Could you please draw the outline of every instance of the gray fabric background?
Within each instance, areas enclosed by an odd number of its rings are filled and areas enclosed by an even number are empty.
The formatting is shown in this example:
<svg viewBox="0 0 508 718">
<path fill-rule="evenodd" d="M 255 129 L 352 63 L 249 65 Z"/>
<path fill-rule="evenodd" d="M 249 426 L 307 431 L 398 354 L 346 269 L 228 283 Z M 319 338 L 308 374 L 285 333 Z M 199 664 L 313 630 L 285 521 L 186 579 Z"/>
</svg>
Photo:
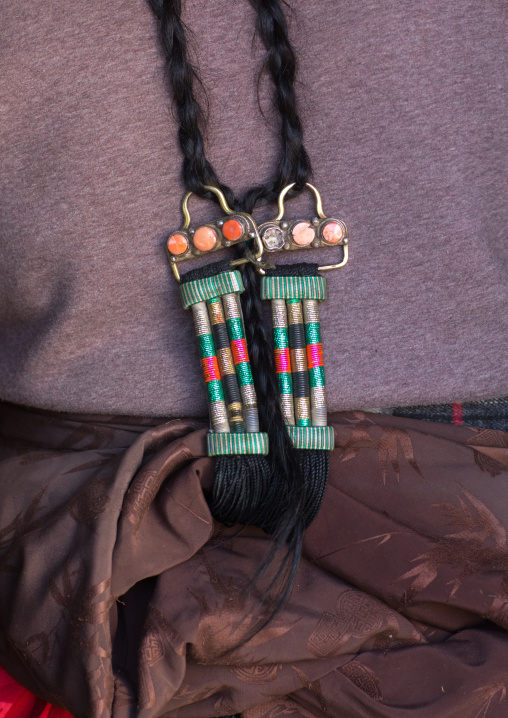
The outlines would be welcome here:
<svg viewBox="0 0 508 718">
<path fill-rule="evenodd" d="M 298 92 L 308 147 L 326 211 L 349 223 L 352 256 L 346 269 L 329 274 L 329 299 L 322 307 L 326 370 L 331 410 L 507 396 L 508 305 L 506 228 L 508 224 L 507 141 L 507 4 L 502 0 L 448 2 L 292 0 L 291 31 L 302 64 Z M 183 310 L 162 249 L 164 236 L 180 226 L 181 160 L 151 14 L 142 0 L 76 3 L 3 0 L 0 33 L 0 398 L 16 402 L 65 411 L 178 416 L 204 414 L 206 409 L 191 319 Z M 278 150 L 276 126 L 270 120 L 269 82 L 261 84 L 261 104 L 268 121 L 258 111 L 255 78 L 263 52 L 253 40 L 253 14 L 246 0 L 186 1 L 185 18 L 193 32 L 196 60 L 209 95 L 208 153 L 222 179 L 238 192 L 271 176 Z M 197 200 L 190 206 L 196 221 L 218 216 L 213 205 Z M 290 216 L 312 216 L 311 200 L 304 198 L 287 205 Z"/>
</svg>

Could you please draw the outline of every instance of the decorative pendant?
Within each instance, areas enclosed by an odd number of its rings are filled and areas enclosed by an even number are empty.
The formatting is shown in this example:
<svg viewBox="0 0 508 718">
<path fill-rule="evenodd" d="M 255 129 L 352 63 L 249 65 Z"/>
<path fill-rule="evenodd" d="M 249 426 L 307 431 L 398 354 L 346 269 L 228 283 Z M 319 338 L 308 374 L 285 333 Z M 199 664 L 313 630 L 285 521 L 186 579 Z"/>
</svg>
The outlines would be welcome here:
<svg viewBox="0 0 508 718">
<path fill-rule="evenodd" d="M 261 282 L 261 298 L 271 300 L 274 350 L 281 408 L 294 448 L 332 450 L 334 445 L 334 433 L 332 428 L 327 426 L 327 411 L 322 343 L 319 316 L 319 302 L 324 301 L 327 294 L 326 279 L 320 276 L 318 272 L 345 266 L 348 260 L 348 240 L 347 227 L 343 221 L 327 217 L 324 213 L 320 194 L 314 186 L 307 184 L 315 196 L 317 217 L 310 221 L 302 220 L 284 221 L 284 198 L 294 185 L 286 186 L 279 196 L 279 212 L 275 219 L 260 225 L 259 231 L 264 247 L 271 252 L 281 249 L 297 249 L 330 246 L 342 246 L 343 256 L 340 262 L 332 265 L 317 266 L 309 264 L 283 265 L 265 272 Z"/>
<path fill-rule="evenodd" d="M 285 187 L 281 192 L 278 199 L 278 214 L 274 219 L 263 223 L 259 226 L 259 233 L 264 249 L 269 253 L 282 250 L 297 250 L 335 247 L 340 246 L 343 250 L 343 258 L 338 264 L 328 265 L 319 269 L 337 269 L 345 266 L 348 260 L 348 232 L 347 227 L 343 220 L 327 217 L 323 210 L 321 194 L 314 186 L 308 183 L 306 185 L 314 194 L 316 202 L 316 216 L 310 220 L 300 219 L 290 221 L 284 220 L 285 198 L 294 185 L 294 183 Z"/>
<path fill-rule="evenodd" d="M 186 194 L 183 201 L 184 224 L 181 230 L 168 238 L 167 249 L 171 266 L 180 286 L 183 308 L 192 310 L 208 401 L 211 429 L 207 439 L 209 456 L 225 455 L 268 454 L 268 435 L 259 431 L 257 400 L 246 341 L 244 321 L 239 296 L 244 290 L 241 273 L 233 267 L 250 260 L 246 258 L 233 261 L 228 269 L 221 268 L 217 274 L 205 272 L 198 278 L 180 277 L 178 262 L 202 253 L 211 252 L 229 243 L 257 239 L 259 257 L 262 252 L 255 220 L 247 213 L 233 213 L 219 189 L 209 187 L 219 198 L 221 206 L 230 218 L 202 225 L 195 230 L 191 230 L 188 203 L 191 193 Z M 188 245 L 180 255 L 173 253 L 176 246 L 184 240 Z M 206 248 L 205 237 L 210 239 Z M 193 250 L 187 249 L 192 241 Z"/>
<path fill-rule="evenodd" d="M 316 217 L 311 220 L 284 221 L 284 199 L 294 185 L 290 184 L 282 191 L 278 200 L 278 215 L 273 219 L 258 226 L 250 214 L 231 211 L 222 192 L 214 187 L 205 187 L 216 194 L 227 217 L 192 228 L 188 205 L 192 192 L 187 192 L 182 203 L 184 222 L 180 230 L 170 235 L 166 246 L 173 273 L 179 282 L 183 307 L 192 310 L 207 394 L 211 426 L 208 438 L 208 455 L 213 456 L 225 455 L 268 454 L 268 434 L 259 431 L 257 400 L 246 340 L 240 296 L 244 289 L 241 274 L 235 267 L 251 260 L 261 274 L 261 298 L 271 301 L 274 353 L 281 410 L 293 445 L 298 449 L 331 450 L 334 445 L 334 431 L 328 424 L 322 344 L 318 302 L 325 301 L 327 293 L 326 280 L 318 272 L 344 267 L 348 260 L 348 232 L 344 221 L 325 216 L 320 194 L 314 186 L 308 184 L 316 199 Z M 263 264 L 263 252 L 337 246 L 342 247 L 342 257 L 338 263 L 320 266 L 308 264 L 274 266 Z M 181 277 L 178 266 L 181 261 L 203 255 L 253 239 L 254 252 L 241 259 L 214 264 Z"/>
<path fill-rule="evenodd" d="M 169 261 L 176 279 L 180 282 L 178 263 L 204 255 L 208 256 L 214 252 L 253 239 L 255 243 L 255 252 L 253 257 L 262 257 L 263 249 L 255 220 L 251 215 L 241 212 L 234 212 L 229 207 L 223 193 L 217 188 L 210 186 L 204 186 L 207 190 L 212 192 L 218 197 L 221 208 L 225 211 L 227 216 L 212 222 L 202 224 L 195 228 L 191 226 L 191 219 L 188 207 L 188 202 L 193 193 L 187 191 L 182 202 L 182 212 L 184 216 L 184 223 L 179 230 L 168 237 L 166 247 Z M 245 259 L 239 259 L 232 262 L 232 266 L 237 266 L 249 260 Z"/>
</svg>

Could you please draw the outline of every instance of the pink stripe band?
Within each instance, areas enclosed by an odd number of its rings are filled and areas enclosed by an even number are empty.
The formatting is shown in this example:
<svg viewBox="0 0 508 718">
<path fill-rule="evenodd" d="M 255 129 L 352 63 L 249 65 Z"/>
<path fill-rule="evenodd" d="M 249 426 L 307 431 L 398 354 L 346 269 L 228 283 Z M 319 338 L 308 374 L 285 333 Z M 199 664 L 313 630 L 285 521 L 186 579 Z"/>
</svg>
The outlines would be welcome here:
<svg viewBox="0 0 508 718">
<path fill-rule="evenodd" d="M 220 380 L 220 375 L 217 358 L 215 355 L 210 357 L 202 358 L 202 364 L 206 383 L 207 382 Z"/>
<path fill-rule="evenodd" d="M 323 366 L 323 357 L 322 344 L 318 343 L 314 344 L 307 345 L 307 357 L 308 369 L 316 367 Z"/>
<path fill-rule="evenodd" d="M 288 348 L 275 349 L 275 355 L 276 373 L 286 373 L 291 371 L 290 353 Z"/>
<path fill-rule="evenodd" d="M 236 364 L 249 361 L 248 353 L 245 339 L 244 338 L 231 341 L 231 348 L 233 356 L 234 362 Z"/>
</svg>

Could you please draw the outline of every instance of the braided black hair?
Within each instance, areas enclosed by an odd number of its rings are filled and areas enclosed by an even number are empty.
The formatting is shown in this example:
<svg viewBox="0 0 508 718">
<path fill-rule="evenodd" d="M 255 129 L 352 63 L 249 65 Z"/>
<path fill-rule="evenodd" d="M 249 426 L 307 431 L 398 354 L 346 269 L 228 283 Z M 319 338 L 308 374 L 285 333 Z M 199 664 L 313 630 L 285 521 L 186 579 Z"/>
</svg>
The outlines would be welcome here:
<svg viewBox="0 0 508 718">
<path fill-rule="evenodd" d="M 237 200 L 228 186 L 221 183 L 214 169 L 206 157 L 202 132 L 204 121 L 203 113 L 194 91 L 195 84 L 200 82 L 198 73 L 189 61 L 185 28 L 182 18 L 182 0 L 147 0 L 159 23 L 159 34 L 166 61 L 168 87 L 173 97 L 179 120 L 179 142 L 183 157 L 182 174 L 185 188 L 199 195 L 217 201 L 215 196 L 206 192 L 203 185 L 214 185 L 223 191 L 231 207 L 251 213 L 255 207 L 275 201 L 282 188 L 291 183 L 295 183 L 293 195 L 300 193 L 311 176 L 311 163 L 304 146 L 302 125 L 299 117 L 294 84 L 297 70 L 297 59 L 289 39 L 286 19 L 280 0 L 249 0 L 257 14 L 256 29 L 267 51 L 263 69 L 269 73 L 274 85 L 276 106 L 281 117 L 281 150 L 275 177 L 269 183 L 249 189 L 242 200 Z"/>
<path fill-rule="evenodd" d="M 298 112 L 295 88 L 295 82 L 297 70 L 297 59 L 289 38 L 286 17 L 280 2 L 276 0 L 249 0 L 257 15 L 256 30 L 267 52 L 262 72 L 268 71 L 273 82 L 275 94 L 275 105 L 281 117 L 281 129 L 280 133 L 281 151 L 276 175 L 272 183 L 253 188 L 248 191 L 243 201 L 244 211 L 251 212 L 257 205 L 275 202 L 281 190 L 290 183 L 295 182 L 294 194 L 299 194 L 309 180 L 312 173 L 310 159 L 304 146 L 302 125 Z"/>
<path fill-rule="evenodd" d="M 198 74 L 188 59 L 187 42 L 184 24 L 181 18 L 182 6 L 181 0 L 148 0 L 150 6 L 159 21 L 159 34 L 166 61 L 166 73 L 169 89 L 172 94 L 178 116 L 179 124 L 178 140 L 183 155 L 182 172 L 184 184 L 187 190 L 214 200 L 217 198 L 204 190 L 204 185 L 212 185 L 218 187 L 223 191 L 230 206 L 236 206 L 236 201 L 232 192 L 227 186 L 221 184 L 213 168 L 206 157 L 202 132 L 204 121 L 202 109 L 195 97 L 194 88 L 195 83 L 200 82 Z"/>
</svg>

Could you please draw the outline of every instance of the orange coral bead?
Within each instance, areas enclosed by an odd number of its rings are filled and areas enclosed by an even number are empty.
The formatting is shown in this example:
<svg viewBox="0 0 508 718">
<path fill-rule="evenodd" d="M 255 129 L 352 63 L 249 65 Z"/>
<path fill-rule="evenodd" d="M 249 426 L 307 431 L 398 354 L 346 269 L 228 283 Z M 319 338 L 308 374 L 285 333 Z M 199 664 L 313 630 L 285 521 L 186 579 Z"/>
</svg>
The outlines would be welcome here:
<svg viewBox="0 0 508 718">
<path fill-rule="evenodd" d="M 336 222 L 329 222 L 324 226 L 322 230 L 322 234 L 324 239 L 327 243 L 334 244 L 340 242 L 344 237 L 344 230 L 342 226 Z"/>
<path fill-rule="evenodd" d="M 230 219 L 224 223 L 222 229 L 224 237 L 230 241 L 234 241 L 240 239 L 244 232 L 242 224 L 236 219 Z"/>
<path fill-rule="evenodd" d="M 307 246 L 311 244 L 315 237 L 315 230 L 309 223 L 305 222 L 298 222 L 292 229 L 291 234 L 292 232 L 293 241 L 298 245 L 303 246 Z"/>
<path fill-rule="evenodd" d="M 178 233 L 172 235 L 168 238 L 167 245 L 169 252 L 174 255 L 180 255 L 186 252 L 188 248 L 188 239 L 183 235 Z"/>
<path fill-rule="evenodd" d="M 207 226 L 203 226 L 198 228 L 195 232 L 193 236 L 193 243 L 195 247 L 201 251 L 209 251 L 215 247 L 217 242 L 217 236 L 215 231 L 211 228 Z"/>
</svg>

